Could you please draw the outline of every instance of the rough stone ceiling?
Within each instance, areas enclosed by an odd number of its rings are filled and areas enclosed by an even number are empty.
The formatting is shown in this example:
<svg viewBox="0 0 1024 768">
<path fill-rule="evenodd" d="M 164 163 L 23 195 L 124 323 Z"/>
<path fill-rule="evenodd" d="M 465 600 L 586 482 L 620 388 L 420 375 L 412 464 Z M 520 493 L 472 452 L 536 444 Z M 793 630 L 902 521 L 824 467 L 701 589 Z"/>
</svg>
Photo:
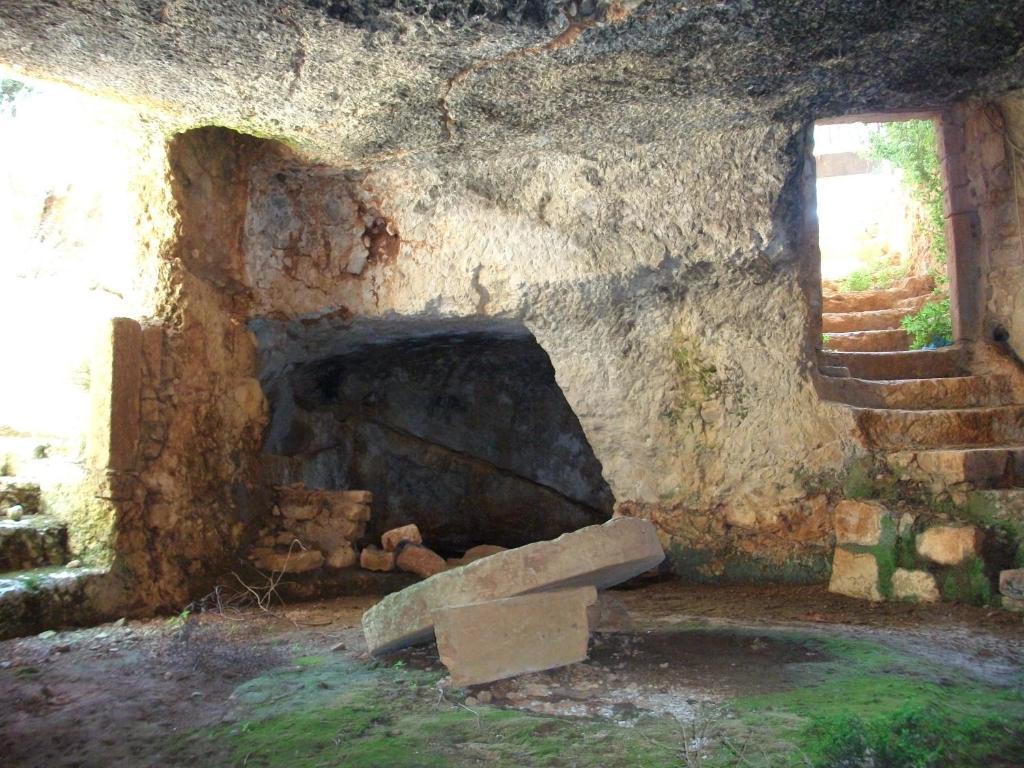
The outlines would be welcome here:
<svg viewBox="0 0 1024 768">
<path fill-rule="evenodd" d="M 63 81 L 158 110 L 175 126 L 214 123 L 294 141 L 315 158 L 358 167 L 417 154 L 537 150 L 585 151 L 588 146 L 685 140 L 696 132 L 769 119 L 786 121 L 862 109 L 924 106 L 975 93 L 995 92 L 1023 84 L 1024 3 L 1016 0 L 742 0 L 595 4 L 595 0 L 558 4 L 542 0 L 150 0 L 8 0 L 0 5 L 0 65 L 31 76 Z"/>
</svg>

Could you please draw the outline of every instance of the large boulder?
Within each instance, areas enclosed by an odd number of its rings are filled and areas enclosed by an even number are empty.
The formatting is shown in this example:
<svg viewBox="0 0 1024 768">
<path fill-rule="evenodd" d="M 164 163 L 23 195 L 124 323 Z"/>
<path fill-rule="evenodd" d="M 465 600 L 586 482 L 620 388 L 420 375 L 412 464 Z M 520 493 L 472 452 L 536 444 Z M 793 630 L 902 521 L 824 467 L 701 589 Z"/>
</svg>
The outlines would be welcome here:
<svg viewBox="0 0 1024 768">
<path fill-rule="evenodd" d="M 589 526 L 554 539 L 500 552 L 457 569 L 444 572 L 386 597 L 364 614 L 362 623 L 370 653 L 380 654 L 430 640 L 433 636 L 435 612 L 445 608 L 485 602 L 532 592 L 549 591 L 579 586 L 592 586 L 603 589 L 650 570 L 665 558 L 653 524 L 637 518 L 617 518 L 598 526 Z"/>
</svg>

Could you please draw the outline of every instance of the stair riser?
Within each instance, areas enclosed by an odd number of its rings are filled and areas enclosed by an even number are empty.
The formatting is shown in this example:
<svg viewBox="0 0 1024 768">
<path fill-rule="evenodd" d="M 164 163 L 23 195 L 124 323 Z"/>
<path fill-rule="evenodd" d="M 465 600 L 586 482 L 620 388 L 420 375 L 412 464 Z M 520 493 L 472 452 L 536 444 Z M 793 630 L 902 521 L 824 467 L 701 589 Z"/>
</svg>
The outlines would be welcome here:
<svg viewBox="0 0 1024 768">
<path fill-rule="evenodd" d="M 0 572 L 17 571 L 56 565 L 62 565 L 69 560 L 66 530 L 62 527 L 40 528 L 0 528 Z"/>
<path fill-rule="evenodd" d="M 823 377 L 819 385 L 819 394 L 823 399 L 860 407 L 890 409 L 925 410 L 979 407 L 994 407 L 1015 404 L 1015 399 L 1011 382 L 1006 376 L 986 377 L 935 378 L 898 381 L 875 381 L 847 378 L 833 378 Z"/>
<path fill-rule="evenodd" d="M 901 411 L 855 410 L 856 419 L 866 442 L 870 447 L 888 450 L 902 450 L 916 448 L 934 448 L 963 445 L 994 445 L 1024 442 L 1024 407 L 1010 407 L 976 411 Z"/>
<path fill-rule="evenodd" d="M 909 349 L 910 337 L 903 330 L 883 330 L 879 331 L 856 332 L 836 334 L 830 334 L 826 347 L 827 350 L 838 351 L 863 352 L 875 352 L 904 351 Z"/>
<path fill-rule="evenodd" d="M 903 287 L 881 290 L 839 294 L 823 297 L 823 312 L 853 312 L 868 311 L 891 308 L 901 301 L 931 294 L 933 283 L 930 277 L 922 276 L 906 280 Z"/>
<path fill-rule="evenodd" d="M 845 367 L 853 378 L 872 380 L 888 380 L 953 377 L 965 375 L 968 371 L 964 363 L 964 352 L 960 347 L 955 346 L 934 350 L 925 350 L 883 353 L 845 353 L 826 351 L 819 352 L 819 362 L 820 366 Z"/>
<path fill-rule="evenodd" d="M 966 485 L 975 489 L 1004 488 L 1024 484 L 1024 449 L 1005 448 L 1001 449 L 953 449 L 929 451 L 904 451 L 891 453 L 886 456 L 887 463 L 897 474 L 910 480 L 928 483 L 939 491 L 953 486 L 960 487 Z"/>
<path fill-rule="evenodd" d="M 906 311 L 889 309 L 875 312 L 851 313 L 827 313 L 822 315 L 822 329 L 824 333 L 838 333 L 879 330 L 901 330 L 901 319 L 910 313 Z"/>
</svg>

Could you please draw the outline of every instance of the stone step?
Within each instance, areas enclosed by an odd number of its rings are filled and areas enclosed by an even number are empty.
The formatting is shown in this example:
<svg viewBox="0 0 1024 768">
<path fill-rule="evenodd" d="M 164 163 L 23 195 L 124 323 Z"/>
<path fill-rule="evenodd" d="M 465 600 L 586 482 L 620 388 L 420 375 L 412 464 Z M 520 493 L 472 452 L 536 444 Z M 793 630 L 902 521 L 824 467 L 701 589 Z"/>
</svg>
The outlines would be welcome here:
<svg viewBox="0 0 1024 768">
<path fill-rule="evenodd" d="M 887 450 L 998 446 L 1024 442 L 1024 406 L 1012 405 L 997 407 L 986 407 L 938 410 L 895 410 L 851 407 L 865 441 L 870 447 Z"/>
<path fill-rule="evenodd" d="M 818 361 L 824 373 L 824 367 L 848 369 L 850 375 L 858 379 L 883 380 L 953 377 L 962 376 L 969 373 L 966 361 L 966 352 L 960 345 L 954 345 L 934 350 L 923 350 L 884 352 L 850 352 L 823 350 L 818 352 Z"/>
<path fill-rule="evenodd" d="M 822 313 L 822 331 L 829 334 L 859 331 L 888 330 L 901 330 L 901 319 L 911 313 L 910 310 L 889 308 L 885 309 L 859 312 L 831 313 Z"/>
<path fill-rule="evenodd" d="M 38 568 L 0 575 L 0 639 L 35 634 L 43 630 L 92 624 L 115 618 L 106 606 L 115 606 L 119 600 L 113 598 L 118 585 L 103 568 Z"/>
<path fill-rule="evenodd" d="M 0 477 L 0 515 L 9 507 L 16 505 L 22 506 L 24 513 L 30 515 L 38 513 L 40 509 L 41 490 L 36 482 L 28 481 L 15 477 Z"/>
<path fill-rule="evenodd" d="M 905 279 L 900 285 L 891 288 L 856 292 L 828 294 L 823 296 L 823 312 L 857 312 L 891 308 L 897 305 L 898 301 L 923 296 L 930 296 L 934 285 L 931 276 L 916 276 Z"/>
<path fill-rule="evenodd" d="M 915 410 L 956 409 L 986 406 L 998 406 L 1016 404 L 1012 380 L 1009 375 L 993 375 L 895 380 L 870 380 L 855 378 L 823 377 L 817 390 L 821 399 L 866 408 Z"/>
<path fill-rule="evenodd" d="M 884 455 L 888 466 L 898 475 L 906 479 L 927 483 L 937 490 L 966 483 L 977 489 L 1005 488 L 1024 484 L 1024 444 L 1018 445 L 898 451 Z"/>
<path fill-rule="evenodd" d="M 910 342 L 910 337 L 905 331 L 901 330 L 876 330 L 834 333 L 829 334 L 825 346 L 827 350 L 873 352 L 898 351 L 908 350 Z"/>
<path fill-rule="evenodd" d="M 844 366 L 819 366 L 819 371 L 822 376 L 837 378 L 849 378 L 851 375 L 849 369 Z"/>
<path fill-rule="evenodd" d="M 32 515 L 16 521 L 8 519 L 0 520 L 0 572 L 15 571 L 64 564 L 70 559 L 68 550 L 66 525 L 56 520 L 42 515 Z"/>
</svg>

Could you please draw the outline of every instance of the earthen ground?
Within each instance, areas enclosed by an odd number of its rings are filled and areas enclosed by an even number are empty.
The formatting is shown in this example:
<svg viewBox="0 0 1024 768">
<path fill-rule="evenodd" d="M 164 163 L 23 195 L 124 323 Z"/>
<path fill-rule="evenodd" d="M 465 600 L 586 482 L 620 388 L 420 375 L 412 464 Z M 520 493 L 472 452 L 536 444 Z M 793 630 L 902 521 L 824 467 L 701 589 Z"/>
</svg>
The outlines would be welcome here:
<svg viewBox="0 0 1024 768">
<path fill-rule="evenodd" d="M 242 685 L 270 674 L 269 680 L 300 680 L 305 665 L 346 660 L 361 681 L 398 670 L 442 672 L 433 647 L 408 650 L 377 662 L 367 657 L 359 626 L 361 616 L 378 598 L 358 597 L 280 607 L 271 614 L 255 609 L 129 622 L 0 642 L 0 752 L 9 766 L 159 766 L 185 764 L 233 765 L 243 763 L 216 738 L 198 738 L 199 733 L 223 733 L 244 718 L 255 694 Z M 827 659 L 828 650 L 806 643 L 806 637 L 867 640 L 906 653 L 960 675 L 998 686 L 1019 685 L 1024 676 L 1024 623 L 1018 614 L 959 605 L 870 604 L 829 594 L 823 587 L 734 587 L 686 586 L 673 581 L 614 591 L 630 610 L 638 627 L 627 632 L 595 636 L 587 663 L 471 689 L 472 700 L 441 686 L 436 695 L 439 706 L 474 711 L 483 690 L 491 694 L 490 706 L 533 712 L 557 719 L 583 716 L 622 726 L 647 713 L 674 715 L 683 724 L 708 707 L 716 707 L 737 696 L 753 696 L 800 686 L 801 664 Z M 290 699 L 335 685 L 324 678 L 315 684 L 278 682 L 260 689 L 258 704 L 287 707 Z M 805 640 L 788 642 L 786 631 L 797 631 Z M 250 765 L 272 764 L 253 754 Z"/>
</svg>

